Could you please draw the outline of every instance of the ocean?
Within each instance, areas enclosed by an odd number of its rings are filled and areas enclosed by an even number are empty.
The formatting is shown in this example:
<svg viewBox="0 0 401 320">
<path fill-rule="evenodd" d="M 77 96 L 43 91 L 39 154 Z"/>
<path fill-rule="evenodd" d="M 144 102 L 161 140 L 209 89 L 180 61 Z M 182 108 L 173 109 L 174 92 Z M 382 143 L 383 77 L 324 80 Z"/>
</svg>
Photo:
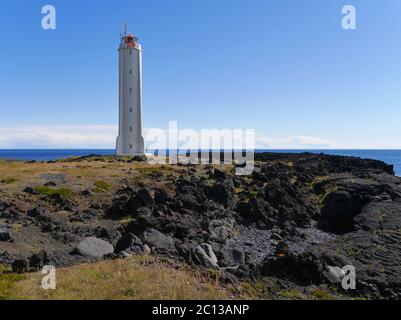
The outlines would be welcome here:
<svg viewBox="0 0 401 320">
<path fill-rule="evenodd" d="M 0 149 L 0 159 L 34 160 L 41 161 L 56 160 L 62 158 L 81 156 L 92 154 L 101 155 L 112 155 L 116 152 L 111 149 L 82 149 L 70 150 L 64 149 L 40 150 L 14 149 L 12 150 Z M 292 153 L 302 153 L 306 152 L 317 153 L 322 153 L 334 155 L 348 156 L 380 160 L 393 165 L 397 176 L 401 176 L 401 150 L 370 150 L 350 149 L 344 150 L 324 149 L 326 150 L 308 149 L 297 150 L 291 149 L 266 149 L 262 150 L 256 150 L 256 152 L 269 152 Z"/>
</svg>

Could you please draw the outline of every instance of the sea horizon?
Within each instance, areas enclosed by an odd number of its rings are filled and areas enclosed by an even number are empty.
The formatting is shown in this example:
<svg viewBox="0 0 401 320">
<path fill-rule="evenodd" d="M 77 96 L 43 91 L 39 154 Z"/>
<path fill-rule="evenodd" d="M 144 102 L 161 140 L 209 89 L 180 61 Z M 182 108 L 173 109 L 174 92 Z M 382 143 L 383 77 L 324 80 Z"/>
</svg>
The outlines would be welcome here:
<svg viewBox="0 0 401 320">
<path fill-rule="evenodd" d="M 367 159 L 371 159 L 383 161 L 394 166 L 394 170 L 397 176 L 401 176 L 401 149 L 255 149 L 255 153 L 269 152 L 274 153 L 322 153 L 332 155 L 355 157 Z M 71 157 L 75 157 L 84 156 L 92 154 L 97 155 L 115 155 L 115 149 L 58 149 L 54 148 L 50 149 L 36 149 L 0 149 L 0 159 L 11 160 L 40 161 L 48 161 L 61 159 Z M 179 150 L 180 153 L 187 152 L 183 150 Z M 148 150 L 148 151 L 153 152 L 156 150 Z"/>
</svg>

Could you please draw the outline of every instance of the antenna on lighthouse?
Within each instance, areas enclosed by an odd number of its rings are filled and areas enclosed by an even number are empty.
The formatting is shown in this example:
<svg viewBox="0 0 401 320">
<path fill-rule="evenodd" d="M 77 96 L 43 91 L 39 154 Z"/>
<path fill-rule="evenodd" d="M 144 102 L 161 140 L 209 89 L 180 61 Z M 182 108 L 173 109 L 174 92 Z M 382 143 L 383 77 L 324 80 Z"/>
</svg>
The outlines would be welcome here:
<svg viewBox="0 0 401 320">
<path fill-rule="evenodd" d="M 122 37 L 127 35 L 127 23 L 124 23 L 123 26 L 123 33 L 120 33 L 120 34 L 121 39 Z"/>
</svg>

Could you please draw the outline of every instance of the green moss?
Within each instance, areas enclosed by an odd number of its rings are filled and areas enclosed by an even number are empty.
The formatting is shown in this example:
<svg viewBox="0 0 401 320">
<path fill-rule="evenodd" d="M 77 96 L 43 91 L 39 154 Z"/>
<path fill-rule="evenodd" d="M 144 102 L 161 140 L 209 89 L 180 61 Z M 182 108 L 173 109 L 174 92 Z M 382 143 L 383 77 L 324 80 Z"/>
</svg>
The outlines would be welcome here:
<svg viewBox="0 0 401 320">
<path fill-rule="evenodd" d="M 96 181 L 94 184 L 95 188 L 96 187 L 95 191 L 107 191 L 112 189 L 112 186 L 108 183 L 104 181 Z"/>
<path fill-rule="evenodd" d="M 278 292 L 278 295 L 284 298 L 294 300 L 304 299 L 304 297 L 303 295 L 298 288 L 292 288 L 292 289 L 284 291 L 282 291 Z"/>
<path fill-rule="evenodd" d="M 133 182 L 137 184 L 142 182 L 143 181 L 143 177 L 139 176 L 134 176 L 133 178 Z"/>
<path fill-rule="evenodd" d="M 328 291 L 327 289 L 321 288 L 314 288 L 316 289 L 312 289 L 310 293 L 313 298 L 319 300 L 333 300 L 334 298 Z"/>
<path fill-rule="evenodd" d="M 241 288 L 245 299 L 269 299 L 270 297 L 269 289 L 272 285 L 263 281 L 259 281 L 255 282 L 242 282 L 241 284 Z"/>
<path fill-rule="evenodd" d="M 16 182 L 18 180 L 14 178 L 5 178 L 0 181 L 0 182 L 4 184 L 11 184 Z"/>
<path fill-rule="evenodd" d="M 68 198 L 73 196 L 74 194 L 72 190 L 68 188 L 62 188 L 56 189 L 49 187 L 45 186 L 35 187 L 35 191 L 40 194 L 49 196 L 56 195 Z"/>
<path fill-rule="evenodd" d="M 257 197 L 258 193 L 257 191 L 252 191 L 249 193 L 249 197 L 250 199 L 255 198 Z"/>
<path fill-rule="evenodd" d="M 5 272 L 9 269 L 4 265 L 0 264 L 0 274 L 6 273 Z"/>
<path fill-rule="evenodd" d="M 220 274 L 219 270 L 211 269 L 208 270 L 208 271 L 210 279 L 215 280 L 213 281 L 217 281 L 219 279 L 220 275 Z"/>
</svg>

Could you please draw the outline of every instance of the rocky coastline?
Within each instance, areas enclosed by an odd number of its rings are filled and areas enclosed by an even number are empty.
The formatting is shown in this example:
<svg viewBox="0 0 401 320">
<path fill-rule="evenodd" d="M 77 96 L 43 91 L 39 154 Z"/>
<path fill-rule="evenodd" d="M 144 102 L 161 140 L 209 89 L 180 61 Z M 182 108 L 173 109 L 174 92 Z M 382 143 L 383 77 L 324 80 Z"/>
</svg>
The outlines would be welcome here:
<svg viewBox="0 0 401 320">
<path fill-rule="evenodd" d="M 234 166 L 191 165 L 185 166 L 151 165 L 136 159 L 95 156 L 46 162 L 0 161 L 0 263 L 14 273 L 38 271 L 45 265 L 50 264 L 61 267 L 107 259 L 124 259 L 133 255 L 145 254 L 165 257 L 194 267 L 218 271 L 222 283 L 257 282 L 269 277 L 287 287 L 303 287 L 324 285 L 343 298 L 401 299 L 401 178 L 395 176 L 392 166 L 380 161 L 318 154 L 265 154 L 256 154 L 255 170 L 251 176 L 236 176 Z M 341 289 L 340 278 L 333 278 L 333 268 L 341 269 L 348 265 L 354 266 L 356 273 L 356 289 L 350 290 Z"/>
</svg>

